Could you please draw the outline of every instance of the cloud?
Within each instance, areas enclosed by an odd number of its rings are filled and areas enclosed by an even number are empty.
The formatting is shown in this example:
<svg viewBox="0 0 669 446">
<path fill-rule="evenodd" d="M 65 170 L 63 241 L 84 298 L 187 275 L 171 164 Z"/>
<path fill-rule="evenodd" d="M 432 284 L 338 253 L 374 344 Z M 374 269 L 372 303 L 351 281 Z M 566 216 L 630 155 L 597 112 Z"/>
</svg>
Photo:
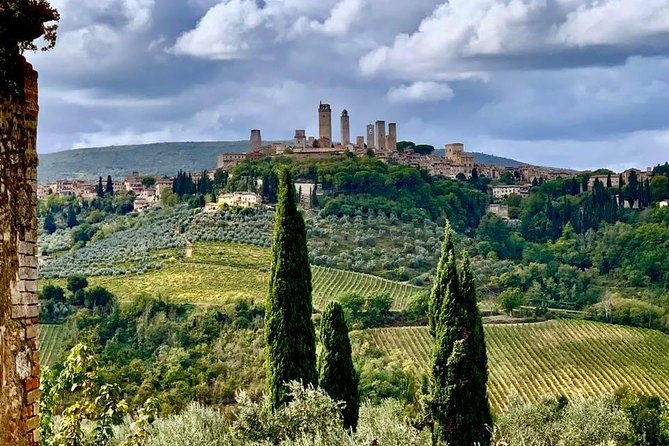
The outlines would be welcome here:
<svg viewBox="0 0 669 446">
<path fill-rule="evenodd" d="M 410 79 L 444 79 L 456 73 L 472 71 L 490 71 L 523 68 L 539 69 L 555 66 L 586 66 L 620 64 L 629 56 L 659 54 L 669 49 L 669 10 L 666 0 L 647 0 L 641 8 L 637 0 L 603 0 L 586 3 L 574 0 L 451 0 L 438 6 L 431 15 L 423 20 L 414 33 L 397 35 L 391 45 L 382 45 L 366 54 L 359 62 L 360 71 L 366 75 L 381 75 Z"/>
<path fill-rule="evenodd" d="M 174 46 L 173 52 L 178 55 L 187 55 L 215 60 L 230 60 L 241 59 L 255 56 L 261 49 L 262 40 L 253 35 L 266 24 L 269 16 L 252 0 L 229 0 L 218 4 L 210 8 L 194 29 L 181 35 Z"/>
<path fill-rule="evenodd" d="M 323 22 L 315 21 L 311 21 L 311 27 L 314 31 L 318 31 L 330 36 L 344 36 L 349 33 L 352 26 L 361 19 L 365 4 L 365 0 L 343 0 L 336 4 L 332 10 L 329 17 Z"/>
<path fill-rule="evenodd" d="M 433 82 L 423 82 L 419 81 L 408 85 L 403 85 L 399 87 L 394 87 L 389 90 L 386 97 L 391 103 L 400 104 L 412 103 L 431 102 L 450 101 L 454 96 L 454 92 L 448 84 Z"/>
</svg>

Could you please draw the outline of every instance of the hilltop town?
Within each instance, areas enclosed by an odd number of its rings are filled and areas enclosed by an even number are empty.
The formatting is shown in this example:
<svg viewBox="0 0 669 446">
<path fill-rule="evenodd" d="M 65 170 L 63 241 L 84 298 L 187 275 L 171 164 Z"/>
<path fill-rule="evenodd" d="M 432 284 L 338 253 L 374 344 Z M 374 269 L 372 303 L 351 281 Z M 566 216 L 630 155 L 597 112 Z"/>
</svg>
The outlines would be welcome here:
<svg viewBox="0 0 669 446">
<path fill-rule="evenodd" d="M 490 179 L 489 193 L 493 202 L 488 211 L 506 219 L 507 211 L 503 206 L 494 205 L 510 195 L 528 196 L 533 185 L 559 178 L 571 178 L 576 172 L 566 169 L 550 168 L 525 164 L 518 167 L 507 167 L 476 162 L 473 154 L 467 152 L 462 142 L 445 143 L 442 156 L 436 154 L 433 146 L 415 144 L 409 141 L 398 141 L 398 127 L 396 123 L 379 120 L 365 127 L 365 134 L 351 138 L 351 116 L 348 110 L 342 110 L 340 117 L 340 137 L 338 141 L 333 138 L 332 109 L 330 104 L 321 102 L 317 110 L 318 136 L 307 135 L 305 129 L 295 129 L 292 142 L 265 142 L 262 138 L 261 129 L 251 129 L 248 152 L 228 152 L 219 154 L 216 160 L 216 167 L 204 171 L 187 173 L 193 182 L 199 182 L 205 174 L 212 181 L 218 171 L 231 176 L 235 167 L 244 161 L 255 161 L 277 157 L 284 157 L 296 160 L 321 160 L 345 156 L 372 156 L 383 162 L 409 166 L 426 171 L 436 177 L 464 180 L 481 177 Z M 166 190 L 171 192 L 175 178 L 146 173 L 134 172 L 122 180 L 106 179 L 113 189 L 134 195 L 134 210 L 138 212 L 144 211 L 160 203 Z M 100 178 L 98 182 L 72 179 L 62 179 L 38 185 L 38 199 L 44 199 L 51 193 L 63 197 L 74 196 L 84 200 L 93 200 L 98 194 Z M 619 173 L 590 172 L 587 185 L 582 185 L 582 190 L 593 187 L 596 181 L 606 184 L 609 177 L 613 187 L 618 187 L 621 181 L 627 184 L 632 173 L 640 183 L 650 178 L 651 168 L 644 170 L 632 168 Z M 262 200 L 255 190 L 222 194 L 215 203 L 208 203 L 204 209 L 213 210 L 223 204 L 234 207 L 252 207 L 262 204 Z M 317 186 L 312 182 L 297 182 L 303 194 L 302 205 L 309 208 L 309 197 Z M 262 187 L 262 183 L 258 182 L 256 188 Z"/>
</svg>

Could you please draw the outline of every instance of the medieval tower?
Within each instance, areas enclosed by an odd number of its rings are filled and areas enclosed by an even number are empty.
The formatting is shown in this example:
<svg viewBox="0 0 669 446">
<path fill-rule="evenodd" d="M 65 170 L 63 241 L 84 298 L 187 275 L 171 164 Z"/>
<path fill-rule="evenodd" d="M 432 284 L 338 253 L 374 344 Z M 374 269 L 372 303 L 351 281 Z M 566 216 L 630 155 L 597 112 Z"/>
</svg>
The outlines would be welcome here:
<svg viewBox="0 0 669 446">
<path fill-rule="evenodd" d="M 376 121 L 376 149 L 381 150 L 385 150 L 386 146 L 386 138 L 385 121 L 378 120 L 380 121 Z"/>
<path fill-rule="evenodd" d="M 388 123 L 388 134 L 386 138 L 386 147 L 388 150 L 397 151 L 397 123 Z"/>
<path fill-rule="evenodd" d="M 341 142 L 342 146 L 346 146 L 346 145 L 350 144 L 350 120 L 348 112 L 346 109 L 344 109 L 341 116 Z"/>
<path fill-rule="evenodd" d="M 332 133 L 331 112 L 331 108 L 329 104 L 325 104 L 321 102 L 319 106 L 319 140 L 321 147 L 331 147 L 332 143 Z"/>
<path fill-rule="evenodd" d="M 250 143 L 250 147 L 251 151 L 254 151 L 258 150 L 262 147 L 262 143 L 261 132 L 259 129 L 253 129 L 251 132 Z"/>
<path fill-rule="evenodd" d="M 366 133 L 367 139 L 367 146 L 369 149 L 373 149 L 376 147 L 375 144 L 375 133 L 374 126 L 373 124 L 369 124 L 368 126 L 367 124 L 367 135 Z"/>
</svg>

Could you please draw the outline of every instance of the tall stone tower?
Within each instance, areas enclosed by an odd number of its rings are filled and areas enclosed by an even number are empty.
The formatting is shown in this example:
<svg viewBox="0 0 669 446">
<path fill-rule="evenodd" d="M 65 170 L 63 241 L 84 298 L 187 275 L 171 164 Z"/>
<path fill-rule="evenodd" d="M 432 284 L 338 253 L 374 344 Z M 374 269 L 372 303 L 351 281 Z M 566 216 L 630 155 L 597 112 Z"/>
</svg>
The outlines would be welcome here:
<svg viewBox="0 0 669 446">
<path fill-rule="evenodd" d="M 321 102 L 319 106 L 319 138 L 321 147 L 331 147 L 332 143 L 332 133 L 331 112 L 331 108 L 329 104 L 325 104 Z"/>
<path fill-rule="evenodd" d="M 373 149 L 376 147 L 375 144 L 375 133 L 374 126 L 373 124 L 369 124 L 368 126 L 367 124 L 367 146 L 369 149 Z"/>
<path fill-rule="evenodd" d="M 350 144 L 350 120 L 348 112 L 346 109 L 344 109 L 341 116 L 341 142 L 342 146 L 346 146 L 346 145 Z"/>
<path fill-rule="evenodd" d="M 397 124 L 395 123 L 389 123 L 388 126 L 388 134 L 386 148 L 389 150 L 396 151 L 397 149 Z"/>
<path fill-rule="evenodd" d="M 37 170 L 36 135 L 38 114 L 37 73 L 19 54 L 22 71 L 19 83 L 23 90 L 19 97 L 0 91 L 0 182 L 0 276 L 0 444 L 27 446 L 37 445 L 38 439 L 38 404 L 40 380 L 40 371 L 38 345 L 38 324 L 39 304 L 37 294 L 37 195 Z"/>
<path fill-rule="evenodd" d="M 261 130 L 257 129 L 252 129 L 251 132 L 250 143 L 250 147 L 251 151 L 259 150 L 262 146 Z"/>
<path fill-rule="evenodd" d="M 376 148 L 380 150 L 385 150 L 386 146 L 386 138 L 385 121 L 376 121 Z"/>
</svg>

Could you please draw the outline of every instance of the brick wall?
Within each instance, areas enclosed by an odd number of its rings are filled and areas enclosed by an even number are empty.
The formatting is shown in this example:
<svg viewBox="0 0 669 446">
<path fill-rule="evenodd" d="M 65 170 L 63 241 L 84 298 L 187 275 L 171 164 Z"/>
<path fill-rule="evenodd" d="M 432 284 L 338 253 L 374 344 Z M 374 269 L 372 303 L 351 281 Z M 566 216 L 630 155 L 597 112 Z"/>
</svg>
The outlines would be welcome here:
<svg viewBox="0 0 669 446">
<path fill-rule="evenodd" d="M 38 107 L 37 94 L 37 74 L 30 64 L 24 62 L 25 74 L 25 92 L 23 100 L 0 96 L 0 445 L 35 446 L 38 440 L 39 357 L 38 348 L 38 318 L 36 241 L 37 237 L 36 205 L 37 173 L 36 135 Z"/>
</svg>

